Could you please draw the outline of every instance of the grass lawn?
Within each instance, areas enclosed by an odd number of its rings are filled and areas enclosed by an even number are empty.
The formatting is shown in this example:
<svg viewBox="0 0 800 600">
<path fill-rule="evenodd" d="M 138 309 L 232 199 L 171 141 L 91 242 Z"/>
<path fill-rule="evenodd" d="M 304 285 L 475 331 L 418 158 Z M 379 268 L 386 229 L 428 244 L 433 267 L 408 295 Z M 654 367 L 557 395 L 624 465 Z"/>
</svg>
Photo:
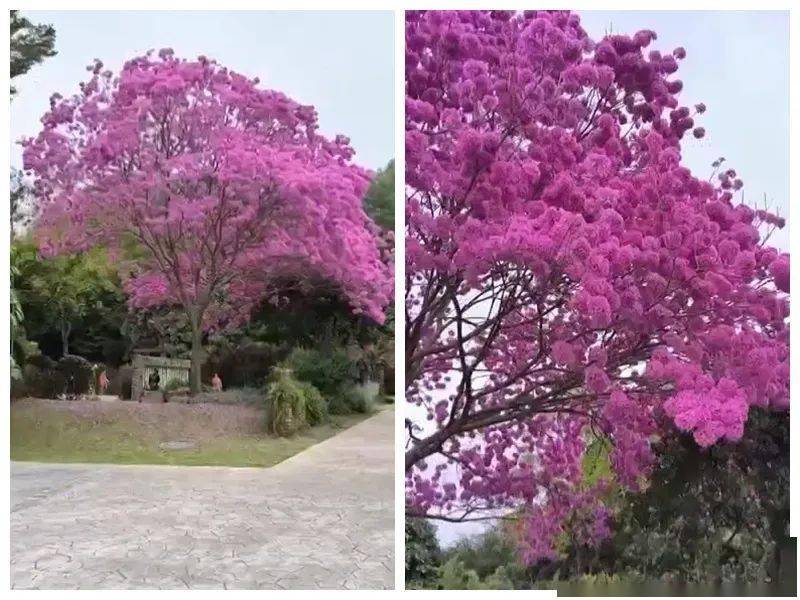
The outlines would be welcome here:
<svg viewBox="0 0 800 600">
<path fill-rule="evenodd" d="M 261 432 L 263 425 L 263 411 L 257 407 L 207 404 L 152 404 L 128 402 L 62 401 L 27 399 L 12 403 L 10 412 L 11 426 L 11 459 L 19 461 L 238 466 L 243 467 L 269 467 L 367 418 L 368 414 L 332 416 L 329 423 L 311 428 L 290 438 L 273 437 Z M 195 448 L 180 450 L 164 450 L 159 446 L 164 442 L 189 440 L 195 444 Z"/>
</svg>

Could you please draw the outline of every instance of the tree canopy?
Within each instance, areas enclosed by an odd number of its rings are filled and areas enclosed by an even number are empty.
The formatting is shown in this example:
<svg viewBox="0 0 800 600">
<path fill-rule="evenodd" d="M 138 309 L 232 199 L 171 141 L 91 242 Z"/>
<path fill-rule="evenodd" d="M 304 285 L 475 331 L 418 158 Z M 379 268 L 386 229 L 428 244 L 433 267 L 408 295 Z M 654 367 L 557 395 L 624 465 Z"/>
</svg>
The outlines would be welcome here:
<svg viewBox="0 0 800 600">
<path fill-rule="evenodd" d="M 352 162 L 353 151 L 344 135 L 330 140 L 318 134 L 315 109 L 298 104 L 280 92 L 258 88 L 259 80 L 246 78 L 203 56 L 195 60 L 181 60 L 168 49 L 129 60 L 116 77 L 97 60 L 79 94 L 68 98 L 54 93 L 41 134 L 24 142 L 24 166 L 35 178 L 35 193 L 43 211 L 37 223 L 37 237 L 44 255 L 79 251 L 102 243 L 115 253 L 133 242 L 145 253 L 138 260 L 121 263 L 121 276 L 133 310 L 165 305 L 181 307 L 192 329 L 192 388 L 199 391 L 203 333 L 246 322 L 252 308 L 274 291 L 274 283 L 286 278 L 330 282 L 355 311 L 381 323 L 392 293 L 391 269 L 383 262 L 377 229 L 364 212 L 361 201 L 369 184 L 368 173 Z"/>
<path fill-rule="evenodd" d="M 21 16 L 18 10 L 10 10 L 10 78 L 13 79 L 28 72 L 32 67 L 45 59 L 57 55 L 54 47 L 56 35 L 54 28 L 50 25 L 34 24 L 25 17 Z M 16 89 L 12 84 L 10 90 L 12 98 L 16 93 Z"/>
<path fill-rule="evenodd" d="M 395 175 L 394 160 L 391 160 L 384 169 L 377 173 L 366 193 L 364 200 L 365 209 L 368 215 L 379 225 L 386 230 L 393 231 L 394 227 L 395 193 L 394 195 Z"/>
<path fill-rule="evenodd" d="M 520 549 L 527 562 L 556 558 L 556 540 L 565 530 L 595 546 L 611 535 L 612 516 L 607 503 L 608 477 L 587 483 L 582 468 L 590 441 L 602 437 L 609 445 L 610 477 L 632 492 L 643 489 L 656 461 L 654 441 L 684 435 L 701 448 L 740 440 L 752 406 L 785 412 L 789 401 L 789 256 L 766 242 L 770 229 L 783 226 L 783 218 L 741 202 L 742 181 L 733 169 L 718 170 L 712 180 L 695 176 L 681 161 L 682 144 L 706 134 L 698 122 L 707 107 L 681 105 L 682 81 L 674 76 L 687 53 L 682 47 L 666 53 L 650 48 L 657 34 L 648 30 L 591 41 L 574 12 L 411 11 L 406 21 L 406 202 L 407 228 L 406 351 L 407 397 L 429 421 L 409 427 L 406 488 L 408 512 L 468 519 L 487 510 L 519 511 L 525 517 Z"/>
</svg>

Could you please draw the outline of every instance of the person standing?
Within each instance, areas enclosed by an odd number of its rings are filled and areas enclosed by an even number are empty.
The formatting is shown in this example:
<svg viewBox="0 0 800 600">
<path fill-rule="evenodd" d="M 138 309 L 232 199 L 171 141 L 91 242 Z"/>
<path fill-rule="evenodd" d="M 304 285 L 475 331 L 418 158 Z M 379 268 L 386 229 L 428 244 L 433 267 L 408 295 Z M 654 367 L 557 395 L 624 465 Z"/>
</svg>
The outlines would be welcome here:
<svg viewBox="0 0 800 600">
<path fill-rule="evenodd" d="M 215 372 L 212 378 L 212 387 L 213 391 L 217 392 L 221 392 L 222 390 L 222 381 L 218 374 L 218 373 Z"/>
<path fill-rule="evenodd" d="M 100 396 L 105 394 L 109 384 L 109 380 L 106 374 L 106 370 L 102 370 L 98 378 L 98 387 Z"/>
</svg>

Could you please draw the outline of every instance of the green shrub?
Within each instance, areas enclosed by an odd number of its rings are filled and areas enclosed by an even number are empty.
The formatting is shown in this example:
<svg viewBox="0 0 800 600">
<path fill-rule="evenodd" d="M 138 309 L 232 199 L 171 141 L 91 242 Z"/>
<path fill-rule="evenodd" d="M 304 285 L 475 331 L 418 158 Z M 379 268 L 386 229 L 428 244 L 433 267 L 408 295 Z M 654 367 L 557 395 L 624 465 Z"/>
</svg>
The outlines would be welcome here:
<svg viewBox="0 0 800 600">
<path fill-rule="evenodd" d="M 93 377 L 92 365 L 85 358 L 75 355 L 66 355 L 59 360 L 58 369 L 63 375 L 65 383 L 65 389 L 61 391 L 69 393 L 86 393 L 88 390 Z"/>
<path fill-rule="evenodd" d="M 303 388 L 288 369 L 275 369 L 275 373 L 268 378 L 267 393 L 267 433 L 283 436 L 289 436 L 308 426 L 306 414 L 306 395 Z"/>
<path fill-rule="evenodd" d="M 178 379 L 171 379 L 164 384 L 161 388 L 162 390 L 167 392 L 185 389 L 188 389 L 189 386 L 187 382 L 184 382 Z"/>
<path fill-rule="evenodd" d="M 363 388 L 354 385 L 349 394 L 351 411 L 358 413 L 367 413 L 371 411 L 373 406 L 373 402 L 371 397 L 366 392 Z"/>
<path fill-rule="evenodd" d="M 329 414 L 328 405 L 319 390 L 310 383 L 303 381 L 296 382 L 302 390 L 305 397 L 305 411 L 306 419 L 309 425 L 313 426 L 327 421 Z"/>
<path fill-rule="evenodd" d="M 341 390 L 328 398 L 328 409 L 331 415 L 342 415 L 349 414 L 352 412 L 350 399 L 347 390 Z"/>
<path fill-rule="evenodd" d="M 363 414 L 371 412 L 373 408 L 373 400 L 367 395 L 363 389 L 356 385 L 351 384 L 342 387 L 337 393 L 330 397 L 328 404 L 330 413 L 339 415 L 357 413 Z"/>
<path fill-rule="evenodd" d="M 323 351 L 315 349 L 295 348 L 282 364 L 293 371 L 296 378 L 311 384 L 319 390 L 325 397 L 332 398 L 337 394 L 347 385 L 356 381 L 358 374 L 357 366 L 344 349 L 334 347 Z"/>
<path fill-rule="evenodd" d="M 34 364 L 26 364 L 23 369 L 23 385 L 16 388 L 14 397 L 19 397 L 19 394 L 45 398 L 56 398 L 59 394 L 63 393 L 65 380 L 64 375 L 56 366 L 52 368 L 40 367 Z"/>
</svg>

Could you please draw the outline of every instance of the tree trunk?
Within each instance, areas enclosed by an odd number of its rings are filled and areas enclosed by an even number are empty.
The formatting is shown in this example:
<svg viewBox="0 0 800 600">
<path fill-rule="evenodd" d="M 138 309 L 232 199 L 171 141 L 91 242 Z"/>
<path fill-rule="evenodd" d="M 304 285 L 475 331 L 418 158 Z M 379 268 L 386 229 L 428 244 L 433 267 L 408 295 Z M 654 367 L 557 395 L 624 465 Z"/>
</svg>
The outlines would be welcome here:
<svg viewBox="0 0 800 600">
<path fill-rule="evenodd" d="M 202 333 L 202 328 L 199 323 L 195 324 L 193 321 L 192 326 L 191 365 L 190 370 L 190 391 L 192 395 L 199 394 L 202 390 L 201 371 L 203 360 Z"/>
<path fill-rule="evenodd" d="M 71 324 L 68 322 L 62 322 L 61 327 L 62 351 L 62 356 L 67 356 L 69 353 L 69 337 L 71 330 Z"/>
<path fill-rule="evenodd" d="M 189 389 L 193 395 L 198 394 L 203 390 L 202 375 L 201 370 L 203 366 L 203 328 L 192 323 L 192 365 L 189 374 Z"/>
</svg>

